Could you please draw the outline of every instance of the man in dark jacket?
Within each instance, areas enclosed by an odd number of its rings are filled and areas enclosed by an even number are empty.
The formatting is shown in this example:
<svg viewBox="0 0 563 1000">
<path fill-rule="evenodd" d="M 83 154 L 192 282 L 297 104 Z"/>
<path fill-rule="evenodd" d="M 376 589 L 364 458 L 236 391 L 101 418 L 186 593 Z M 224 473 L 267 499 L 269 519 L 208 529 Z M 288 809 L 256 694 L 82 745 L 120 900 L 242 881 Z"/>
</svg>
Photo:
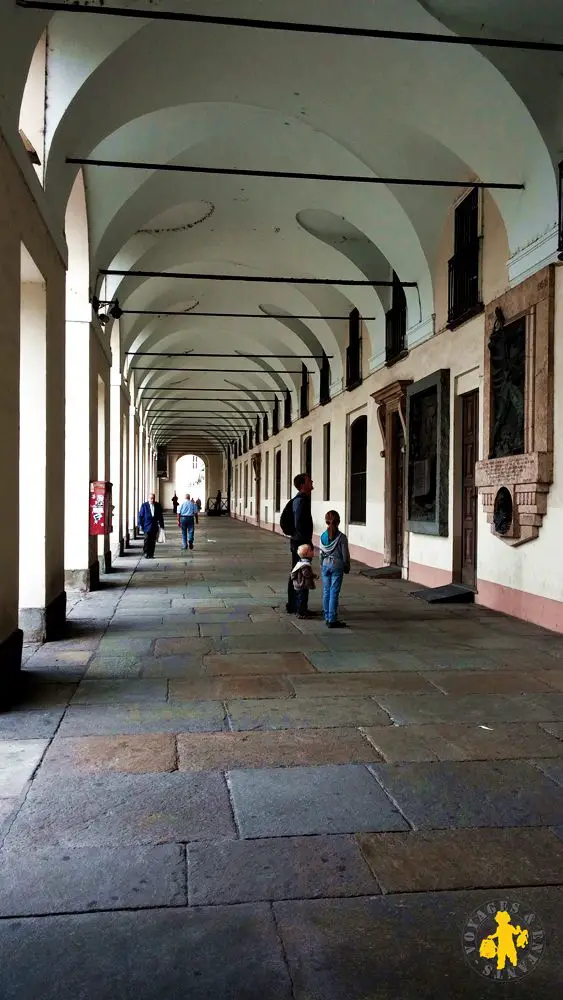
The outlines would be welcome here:
<svg viewBox="0 0 563 1000">
<path fill-rule="evenodd" d="M 301 544 L 312 544 L 313 524 L 311 513 L 311 493 L 313 489 L 313 482 L 307 474 L 301 473 L 294 478 L 294 486 L 298 491 L 292 502 L 294 521 L 294 532 L 290 539 L 291 557 L 291 570 L 299 562 L 298 549 Z M 290 575 L 288 585 L 288 598 L 286 609 L 289 614 L 297 613 L 296 596 L 293 581 Z M 300 613 L 307 615 L 308 611 L 307 602 L 308 596 L 307 592 Z"/>
<path fill-rule="evenodd" d="M 142 504 L 138 516 L 138 526 L 144 533 L 144 538 L 143 551 L 146 558 L 153 558 L 158 534 L 160 528 L 164 529 L 163 509 L 160 503 L 156 502 L 155 495 L 153 492 L 147 501 Z"/>
</svg>

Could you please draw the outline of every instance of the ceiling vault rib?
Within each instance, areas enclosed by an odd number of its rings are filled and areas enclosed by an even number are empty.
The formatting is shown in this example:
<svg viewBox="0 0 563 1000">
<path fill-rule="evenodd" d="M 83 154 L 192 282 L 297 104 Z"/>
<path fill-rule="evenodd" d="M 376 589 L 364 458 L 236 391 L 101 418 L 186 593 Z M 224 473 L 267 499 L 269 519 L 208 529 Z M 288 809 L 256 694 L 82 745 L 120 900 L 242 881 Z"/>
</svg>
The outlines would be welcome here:
<svg viewBox="0 0 563 1000">
<path fill-rule="evenodd" d="M 16 6 L 26 9 L 45 10 L 56 12 L 80 13 L 148 20 L 175 21 L 219 25 L 253 29 L 366 38 L 400 40 L 414 42 L 453 45 L 477 46 L 545 52 L 563 52 L 563 43 L 488 37 L 369 28 L 324 24 L 198 14 L 184 11 L 170 11 L 147 8 L 142 10 L 117 7 L 93 7 L 78 2 L 70 4 L 56 0 L 16 0 Z"/>
<path fill-rule="evenodd" d="M 231 168 L 198 166 L 170 163 L 155 163 L 139 161 L 112 160 L 75 157 L 65 157 L 68 164 L 129 169 L 144 169 L 156 171 L 194 173 L 213 175 L 246 176 L 279 179 L 299 179 L 332 182 L 366 184 L 392 186 L 417 186 L 465 188 L 469 186 L 484 189 L 525 190 L 525 184 L 514 182 L 493 182 L 405 177 L 388 177 L 289 171 L 284 171 L 244 168 Z"/>
<path fill-rule="evenodd" d="M 398 284 L 404 287 L 417 287 L 417 282 L 412 281 L 408 282 L 387 280 L 354 279 L 342 278 L 321 278 L 286 276 L 233 275 L 225 274 L 213 274 L 185 272 L 157 271 L 110 269 L 99 269 L 98 274 L 108 276 L 154 278 L 168 278 L 197 280 L 291 284 L 332 285 L 382 287 L 393 287 Z"/>
</svg>

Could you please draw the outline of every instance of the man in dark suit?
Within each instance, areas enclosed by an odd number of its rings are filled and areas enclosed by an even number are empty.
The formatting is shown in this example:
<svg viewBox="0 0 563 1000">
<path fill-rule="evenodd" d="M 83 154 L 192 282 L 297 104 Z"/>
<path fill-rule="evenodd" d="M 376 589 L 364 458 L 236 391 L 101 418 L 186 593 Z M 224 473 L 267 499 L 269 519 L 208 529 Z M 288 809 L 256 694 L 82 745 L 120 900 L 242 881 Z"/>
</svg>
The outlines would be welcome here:
<svg viewBox="0 0 563 1000">
<path fill-rule="evenodd" d="M 311 493 L 313 489 L 313 482 L 307 474 L 301 473 L 294 478 L 294 486 L 298 491 L 292 502 L 294 522 L 294 532 L 290 539 L 291 557 L 291 569 L 300 561 L 297 551 L 301 544 L 312 544 L 313 526 L 311 511 Z M 288 582 L 288 598 L 286 609 L 289 614 L 293 614 L 297 612 L 296 594 L 291 575 Z M 313 614 L 308 609 L 308 592 L 306 591 L 302 612 L 306 616 Z"/>
<path fill-rule="evenodd" d="M 160 503 L 156 502 L 155 494 L 151 493 L 147 502 L 142 503 L 138 516 L 138 526 L 144 533 L 144 540 L 143 551 L 146 558 L 153 558 L 158 534 L 160 528 L 164 529 L 163 509 Z"/>
</svg>

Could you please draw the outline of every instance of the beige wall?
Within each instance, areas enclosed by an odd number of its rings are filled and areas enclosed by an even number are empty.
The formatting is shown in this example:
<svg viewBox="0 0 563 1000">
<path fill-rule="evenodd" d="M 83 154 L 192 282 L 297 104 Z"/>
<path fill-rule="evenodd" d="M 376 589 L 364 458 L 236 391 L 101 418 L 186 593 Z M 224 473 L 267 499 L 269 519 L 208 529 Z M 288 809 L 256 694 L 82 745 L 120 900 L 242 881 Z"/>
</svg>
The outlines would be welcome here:
<svg viewBox="0 0 563 1000">
<path fill-rule="evenodd" d="M 486 191 L 482 192 L 481 211 L 483 240 L 481 289 L 483 302 L 487 303 L 499 296 L 509 285 L 507 262 L 510 254 L 506 231 L 501 215 L 491 195 Z M 448 294 L 448 262 L 453 254 L 453 214 L 457 202 L 453 202 L 450 208 L 441 238 L 433 275 L 434 295 L 435 331 L 440 332 L 447 328 Z"/>
<path fill-rule="evenodd" d="M 380 455 L 383 445 L 371 393 L 398 379 L 418 380 L 442 368 L 450 369 L 449 528 L 447 537 L 409 533 L 406 539 L 409 578 L 434 585 L 451 579 L 460 545 L 461 509 L 461 395 L 475 389 L 480 389 L 480 434 L 479 457 L 484 457 L 482 414 L 483 363 L 486 349 L 483 312 L 451 332 L 447 327 L 447 262 L 453 251 L 452 206 L 440 251 L 434 280 L 436 292 L 436 335 L 410 351 L 408 356 L 390 369 L 384 367 L 367 377 L 356 391 L 339 393 L 328 406 L 315 408 L 310 415 L 252 451 L 262 451 L 262 497 L 260 517 L 263 525 L 278 530 L 279 513 L 274 512 L 274 453 L 279 447 L 282 456 L 281 509 L 287 500 L 287 442 L 292 440 L 292 474 L 299 472 L 302 437 L 310 432 L 313 438 L 313 480 L 312 510 L 316 535 L 322 530 L 324 513 L 330 506 L 339 510 L 357 556 L 374 566 L 382 563 L 384 543 L 384 462 Z M 556 271 L 555 334 L 555 432 L 554 481 L 549 494 L 548 511 L 536 540 L 519 547 L 510 547 L 492 533 L 479 499 L 478 504 L 477 600 L 563 630 L 563 579 L 554 566 L 554 554 L 560 550 L 563 533 L 563 443 L 556 431 L 563 421 L 563 354 L 560 345 L 563 334 L 563 270 Z M 361 411 L 368 414 L 367 524 L 347 526 L 348 425 Z M 483 237 L 482 282 L 484 302 L 490 302 L 508 287 L 507 261 L 508 247 L 504 228 L 494 201 L 486 194 L 483 200 Z M 233 463 L 233 513 L 252 522 L 256 519 L 251 451 Z M 331 425 L 331 480 L 330 501 L 323 501 L 323 425 L 328 421 Z M 249 470 L 249 496 L 246 508 L 243 501 L 245 465 Z"/>
<path fill-rule="evenodd" d="M 18 525 L 20 521 L 20 503 L 18 483 L 19 429 L 19 411 L 17 387 L 19 383 L 20 249 L 23 242 L 45 281 L 47 308 L 47 419 L 46 440 L 47 462 L 46 485 L 47 527 L 46 550 L 46 604 L 63 592 L 64 458 L 64 265 L 30 192 L 12 158 L 4 139 L 0 134 L 0 293 L 2 305 L 2 364 L 0 368 L 0 463 L 7 486 L 0 497 L 0 519 L 11 528 L 5 532 L 0 579 L 0 642 L 18 627 Z M 31 531 L 32 525 L 27 509 L 21 513 L 22 529 Z"/>
</svg>

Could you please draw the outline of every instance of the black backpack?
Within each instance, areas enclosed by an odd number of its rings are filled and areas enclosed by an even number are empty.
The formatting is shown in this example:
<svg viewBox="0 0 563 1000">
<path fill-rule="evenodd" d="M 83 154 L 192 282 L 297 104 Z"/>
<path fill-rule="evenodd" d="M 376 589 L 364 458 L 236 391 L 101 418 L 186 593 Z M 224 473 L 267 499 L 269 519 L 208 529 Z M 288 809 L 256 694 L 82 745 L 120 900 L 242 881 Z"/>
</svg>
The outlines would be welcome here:
<svg viewBox="0 0 563 1000">
<path fill-rule="evenodd" d="M 293 499 L 290 499 L 285 506 L 280 517 L 280 526 L 283 533 L 288 536 L 293 536 L 295 531 L 295 523 L 293 505 Z"/>
</svg>

